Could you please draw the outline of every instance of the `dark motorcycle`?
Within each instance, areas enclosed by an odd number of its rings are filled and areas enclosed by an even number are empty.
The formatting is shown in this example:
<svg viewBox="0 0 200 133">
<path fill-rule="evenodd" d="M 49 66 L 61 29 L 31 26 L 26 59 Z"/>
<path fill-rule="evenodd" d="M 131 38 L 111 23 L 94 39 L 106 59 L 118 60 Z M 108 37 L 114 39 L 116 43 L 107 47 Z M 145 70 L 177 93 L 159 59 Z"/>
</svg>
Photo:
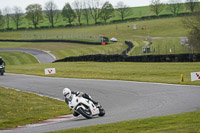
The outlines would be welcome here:
<svg viewBox="0 0 200 133">
<path fill-rule="evenodd" d="M 0 65 L 0 75 L 4 75 L 5 71 L 5 66 L 4 65 Z"/>
</svg>

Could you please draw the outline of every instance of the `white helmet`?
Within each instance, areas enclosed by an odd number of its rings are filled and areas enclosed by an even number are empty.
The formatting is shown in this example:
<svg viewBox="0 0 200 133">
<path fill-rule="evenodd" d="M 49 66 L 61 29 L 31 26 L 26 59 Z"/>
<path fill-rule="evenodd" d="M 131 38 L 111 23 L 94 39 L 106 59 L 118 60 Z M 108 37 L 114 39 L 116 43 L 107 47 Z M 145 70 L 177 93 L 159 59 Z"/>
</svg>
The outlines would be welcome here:
<svg viewBox="0 0 200 133">
<path fill-rule="evenodd" d="M 71 90 L 68 88 L 64 88 L 63 90 L 63 94 L 68 100 L 71 96 Z"/>
</svg>

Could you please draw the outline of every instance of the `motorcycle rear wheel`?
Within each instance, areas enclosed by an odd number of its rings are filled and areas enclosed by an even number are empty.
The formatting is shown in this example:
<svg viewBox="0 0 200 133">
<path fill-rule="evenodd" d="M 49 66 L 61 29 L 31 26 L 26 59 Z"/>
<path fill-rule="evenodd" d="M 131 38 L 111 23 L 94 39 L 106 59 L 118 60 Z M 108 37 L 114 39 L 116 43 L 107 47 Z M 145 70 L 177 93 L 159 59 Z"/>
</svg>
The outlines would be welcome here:
<svg viewBox="0 0 200 133">
<path fill-rule="evenodd" d="M 92 113 L 87 111 L 87 112 L 82 108 L 80 106 L 80 109 L 79 107 L 77 111 L 83 116 L 88 119 L 91 119 L 92 117 Z"/>
</svg>

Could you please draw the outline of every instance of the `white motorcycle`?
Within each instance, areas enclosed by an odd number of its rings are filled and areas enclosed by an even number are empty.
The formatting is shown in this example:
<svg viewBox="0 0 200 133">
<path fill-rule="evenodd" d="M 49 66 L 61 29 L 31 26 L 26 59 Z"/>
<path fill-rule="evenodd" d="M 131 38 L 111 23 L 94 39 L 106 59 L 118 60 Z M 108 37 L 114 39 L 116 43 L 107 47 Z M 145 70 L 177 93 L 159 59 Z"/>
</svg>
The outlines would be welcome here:
<svg viewBox="0 0 200 133">
<path fill-rule="evenodd" d="M 80 114 L 85 117 L 85 118 L 90 119 L 94 116 L 99 115 L 99 116 L 103 116 L 105 115 L 105 111 L 100 104 L 100 107 L 96 107 L 93 102 L 89 100 L 79 96 L 73 95 L 72 96 L 72 100 L 70 101 L 68 106 L 69 106 L 71 110 L 75 111 L 76 113 Z"/>
<path fill-rule="evenodd" d="M 0 75 L 4 75 L 5 70 L 5 66 L 4 65 L 0 65 Z"/>
</svg>

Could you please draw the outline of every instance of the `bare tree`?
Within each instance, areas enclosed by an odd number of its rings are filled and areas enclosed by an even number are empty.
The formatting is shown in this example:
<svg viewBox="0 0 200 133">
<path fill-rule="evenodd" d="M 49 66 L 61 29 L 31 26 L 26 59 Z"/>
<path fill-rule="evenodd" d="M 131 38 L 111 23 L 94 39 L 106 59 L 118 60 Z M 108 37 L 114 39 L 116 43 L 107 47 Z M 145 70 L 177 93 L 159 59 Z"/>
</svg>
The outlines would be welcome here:
<svg viewBox="0 0 200 133">
<path fill-rule="evenodd" d="M 68 3 L 66 3 L 62 11 L 62 13 L 63 17 L 67 19 L 68 23 L 71 24 L 74 20 L 76 18 L 76 14 L 75 13 L 71 7 L 72 6 Z"/>
<path fill-rule="evenodd" d="M 192 15 L 194 16 L 188 16 L 186 17 L 182 20 L 186 27 L 190 29 L 189 35 L 188 40 L 189 38 L 189 44 L 192 50 L 192 51 L 196 52 L 200 52 L 200 12 L 197 12 Z"/>
<path fill-rule="evenodd" d="M 169 0 L 167 9 L 175 16 L 177 16 L 177 14 L 178 14 L 180 9 L 182 5 L 181 0 Z"/>
<path fill-rule="evenodd" d="M 3 10 L 3 15 L 5 16 L 4 19 L 8 30 L 10 27 L 10 23 L 11 13 L 11 9 L 9 7 L 5 7 Z"/>
<path fill-rule="evenodd" d="M 194 12 L 196 7 L 197 7 L 199 3 L 198 4 L 199 0 L 186 0 L 186 8 L 189 10 L 193 13 Z"/>
<path fill-rule="evenodd" d="M 23 12 L 21 8 L 16 6 L 13 8 L 14 13 L 12 17 L 13 22 L 14 22 L 17 30 L 19 27 L 22 23 L 23 18 L 22 15 L 23 17 Z"/>
<path fill-rule="evenodd" d="M 119 14 L 120 14 L 121 18 L 122 22 L 123 21 L 125 17 L 129 16 L 131 12 L 130 8 L 125 4 L 123 3 L 125 2 L 121 1 L 117 3 L 117 9 L 116 9 Z"/>
<path fill-rule="evenodd" d="M 159 16 L 160 12 L 164 9 L 164 4 L 159 0 L 152 0 L 151 3 L 150 7 L 151 11 L 152 11 L 157 15 L 155 16 Z"/>
<path fill-rule="evenodd" d="M 88 26 L 89 22 L 89 13 L 90 11 L 89 10 L 88 1 L 84 1 L 83 4 L 83 15 L 85 18 Z"/>
<path fill-rule="evenodd" d="M 96 25 L 99 18 L 100 18 L 101 8 L 101 1 L 99 0 L 90 0 L 89 3 L 89 5 L 90 13 L 95 22 Z"/>
<path fill-rule="evenodd" d="M 4 25 L 4 20 L 3 16 L 1 12 L 1 9 L 0 11 L 0 27 L 3 27 Z"/>
<path fill-rule="evenodd" d="M 54 26 L 57 22 L 59 18 L 59 11 L 56 4 L 52 1 L 51 0 L 46 3 L 45 4 L 45 12 L 47 19 L 48 17 L 49 22 L 51 25 L 51 27 L 55 27 Z"/>
<path fill-rule="evenodd" d="M 26 9 L 26 16 L 25 17 L 31 21 L 35 28 L 37 28 L 37 26 L 41 21 L 43 18 L 42 12 L 42 8 L 41 5 L 37 4 L 30 4 L 32 5 L 28 5 Z"/>
<path fill-rule="evenodd" d="M 79 25 L 81 25 L 81 18 L 83 11 L 83 2 L 80 0 L 75 0 L 73 3 L 74 9 L 76 13 L 76 15 L 78 19 Z"/>
<path fill-rule="evenodd" d="M 101 15 L 101 17 L 104 21 L 106 23 L 108 19 L 112 18 L 114 14 L 114 9 L 112 5 L 112 4 L 107 1 L 108 2 L 105 2 L 102 8 Z"/>
</svg>

